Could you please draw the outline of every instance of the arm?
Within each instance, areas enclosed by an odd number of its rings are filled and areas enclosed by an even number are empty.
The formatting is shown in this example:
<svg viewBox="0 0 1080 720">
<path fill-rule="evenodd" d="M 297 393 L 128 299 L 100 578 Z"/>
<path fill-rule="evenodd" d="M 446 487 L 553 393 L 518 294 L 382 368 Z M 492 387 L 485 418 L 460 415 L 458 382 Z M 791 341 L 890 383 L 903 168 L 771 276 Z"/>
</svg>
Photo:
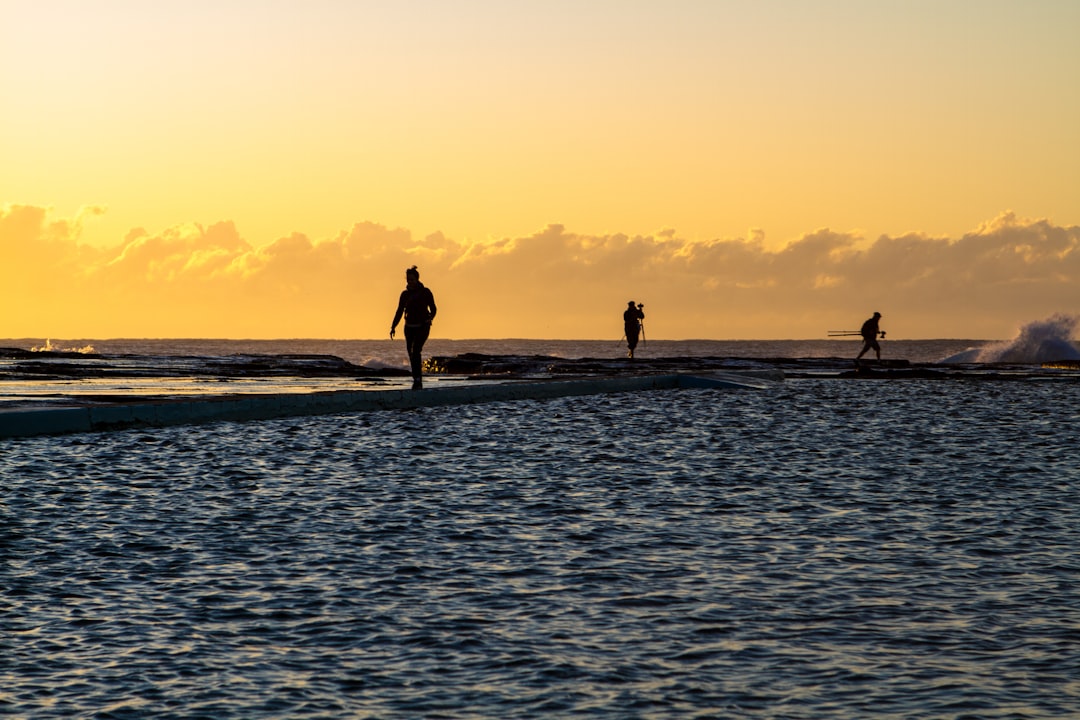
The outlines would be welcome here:
<svg viewBox="0 0 1080 720">
<path fill-rule="evenodd" d="M 429 289 L 428 294 L 428 303 L 430 312 L 429 315 L 429 322 L 434 320 L 437 312 L 437 308 L 434 299 L 433 294 Z"/>
<path fill-rule="evenodd" d="M 390 338 L 394 339 L 396 327 L 401 319 L 405 308 L 405 301 L 406 297 L 404 291 L 399 298 L 399 303 L 393 319 L 390 331 Z"/>
</svg>

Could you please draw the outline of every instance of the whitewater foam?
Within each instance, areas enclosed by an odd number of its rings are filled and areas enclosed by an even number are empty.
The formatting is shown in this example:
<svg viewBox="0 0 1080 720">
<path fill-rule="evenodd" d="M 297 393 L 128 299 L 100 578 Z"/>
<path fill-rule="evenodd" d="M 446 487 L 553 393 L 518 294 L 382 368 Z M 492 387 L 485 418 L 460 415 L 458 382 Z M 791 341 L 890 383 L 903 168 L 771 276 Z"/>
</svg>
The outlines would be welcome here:
<svg viewBox="0 0 1080 720">
<path fill-rule="evenodd" d="M 87 345 L 80 347 L 65 347 L 53 345 L 50 339 L 46 339 L 44 345 L 31 347 L 31 352 L 56 352 L 75 353 L 87 355 L 96 353 L 95 348 L 91 345 Z"/>
<path fill-rule="evenodd" d="M 1034 364 L 1064 360 L 1080 360 L 1080 352 L 1072 339 L 1080 322 L 1080 316 L 1058 313 L 1044 320 L 1031 322 L 1021 328 L 1017 336 L 1011 340 L 994 343 L 978 348 L 972 348 L 946 358 L 943 363 L 1013 363 Z"/>
</svg>

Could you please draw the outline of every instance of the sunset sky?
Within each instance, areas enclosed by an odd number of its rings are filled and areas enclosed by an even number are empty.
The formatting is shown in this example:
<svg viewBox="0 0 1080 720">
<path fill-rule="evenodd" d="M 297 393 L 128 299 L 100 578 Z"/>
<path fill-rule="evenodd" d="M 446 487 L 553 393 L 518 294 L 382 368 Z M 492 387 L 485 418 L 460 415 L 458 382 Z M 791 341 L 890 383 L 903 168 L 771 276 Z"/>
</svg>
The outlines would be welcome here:
<svg viewBox="0 0 1080 720">
<path fill-rule="evenodd" d="M 1075 0 L 436 0 L 185 0 L 0 0 L 0 338 L 233 337 L 383 338 L 408 266 L 416 263 L 441 307 L 433 338 L 618 338 L 627 299 L 645 302 L 652 338 L 814 338 L 880 311 L 891 338 L 1006 338 L 1029 321 L 1080 310 L 1080 3 Z"/>
</svg>

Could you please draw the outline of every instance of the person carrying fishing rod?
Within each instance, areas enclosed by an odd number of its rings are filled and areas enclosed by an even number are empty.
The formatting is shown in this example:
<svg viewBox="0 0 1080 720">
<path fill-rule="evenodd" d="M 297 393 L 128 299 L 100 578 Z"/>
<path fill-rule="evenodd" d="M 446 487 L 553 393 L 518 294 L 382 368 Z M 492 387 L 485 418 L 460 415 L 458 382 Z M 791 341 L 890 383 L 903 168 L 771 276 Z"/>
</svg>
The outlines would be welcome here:
<svg viewBox="0 0 1080 720">
<path fill-rule="evenodd" d="M 628 358 L 633 359 L 635 349 L 638 343 L 639 336 L 643 335 L 643 320 L 645 316 L 643 312 L 643 304 L 639 303 L 635 305 L 632 299 L 623 314 L 625 336 L 628 346 Z"/>
<path fill-rule="evenodd" d="M 870 350 L 873 349 L 876 355 L 876 359 L 880 362 L 881 354 L 880 346 L 877 340 L 878 335 L 884 339 L 886 332 L 879 329 L 879 321 L 882 315 L 878 312 L 874 312 L 872 317 L 866 320 L 863 324 L 859 332 L 864 342 L 862 349 L 854 360 L 857 364 L 862 356 Z"/>
<path fill-rule="evenodd" d="M 864 342 L 863 348 L 855 359 L 857 365 L 862 356 L 870 350 L 874 350 L 878 361 L 880 361 L 880 346 L 877 341 L 878 336 L 884 339 L 886 332 L 879 329 L 879 321 L 882 316 L 880 312 L 875 312 L 872 317 L 866 320 L 859 331 L 845 330 L 829 330 L 828 337 L 833 338 L 852 336 L 861 336 Z"/>
</svg>

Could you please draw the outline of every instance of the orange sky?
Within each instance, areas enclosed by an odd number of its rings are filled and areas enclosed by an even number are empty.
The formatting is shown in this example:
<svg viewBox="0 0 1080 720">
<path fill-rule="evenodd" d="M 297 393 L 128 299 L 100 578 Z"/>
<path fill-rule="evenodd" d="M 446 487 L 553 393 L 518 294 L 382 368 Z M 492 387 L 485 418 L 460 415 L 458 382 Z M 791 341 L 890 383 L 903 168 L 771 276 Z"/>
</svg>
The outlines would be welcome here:
<svg viewBox="0 0 1080 720">
<path fill-rule="evenodd" d="M 605 338 L 621 333 L 619 315 L 629 298 L 645 302 L 654 338 L 808 338 L 881 310 L 890 337 L 1006 338 L 1025 322 L 1059 313 L 1080 314 L 1080 43 L 1080 2 L 1040 0 L 1025 3 L 675 0 L 384 2 L 313 0 L 307 3 L 0 0 L 0 300 L 0 337 L 384 337 L 406 266 L 416 263 L 441 306 L 435 336 Z"/>
</svg>

